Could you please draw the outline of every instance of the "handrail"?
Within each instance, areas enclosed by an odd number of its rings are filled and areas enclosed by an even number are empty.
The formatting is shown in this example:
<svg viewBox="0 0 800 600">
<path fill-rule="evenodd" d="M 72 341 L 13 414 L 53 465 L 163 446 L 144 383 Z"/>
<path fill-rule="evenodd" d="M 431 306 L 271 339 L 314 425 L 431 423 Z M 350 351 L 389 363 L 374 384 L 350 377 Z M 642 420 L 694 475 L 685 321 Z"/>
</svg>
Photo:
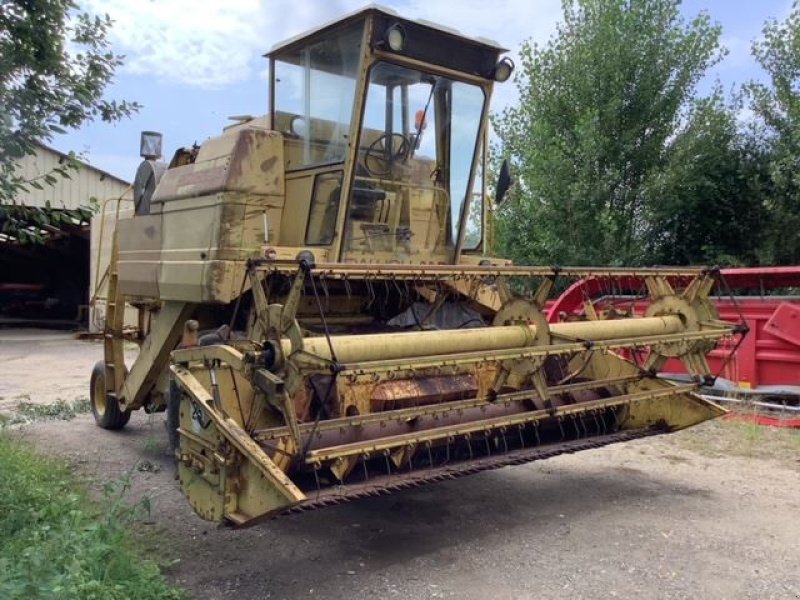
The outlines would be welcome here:
<svg viewBox="0 0 800 600">
<path fill-rule="evenodd" d="M 111 265 L 111 260 L 106 267 L 101 278 L 100 275 L 100 264 L 102 253 L 104 229 L 105 229 L 106 209 L 109 202 L 117 202 L 114 217 L 115 225 L 119 220 L 119 216 L 121 205 L 125 195 L 133 189 L 133 185 L 129 185 L 117 198 L 107 198 L 103 203 L 101 207 L 101 214 L 100 227 L 98 237 L 98 245 L 96 253 L 95 285 L 89 300 L 89 307 L 94 308 L 98 299 L 100 298 L 100 291 L 109 276 Z M 100 328 L 93 311 L 91 314 L 94 326 Z"/>
<path fill-rule="evenodd" d="M 100 260 L 103 241 L 103 236 L 105 224 L 106 208 L 109 202 L 116 201 L 117 203 L 115 214 L 115 224 L 119 219 L 119 215 L 121 203 L 124 195 L 133 189 L 133 185 L 129 185 L 116 199 L 110 197 L 104 201 L 101 208 L 101 218 L 99 236 L 99 240 L 96 257 L 95 288 L 89 303 L 91 307 L 98 298 L 99 291 L 103 283 L 108 275 L 108 271 L 110 264 L 106 267 L 106 271 L 101 280 L 100 275 Z"/>
</svg>

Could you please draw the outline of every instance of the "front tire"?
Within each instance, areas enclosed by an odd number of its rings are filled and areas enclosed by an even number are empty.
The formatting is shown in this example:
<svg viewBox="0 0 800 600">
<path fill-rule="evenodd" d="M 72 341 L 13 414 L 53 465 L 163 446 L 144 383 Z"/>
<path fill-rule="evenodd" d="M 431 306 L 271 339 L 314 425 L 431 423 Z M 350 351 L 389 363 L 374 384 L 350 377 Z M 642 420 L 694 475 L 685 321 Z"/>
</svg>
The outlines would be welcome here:
<svg viewBox="0 0 800 600">
<path fill-rule="evenodd" d="M 105 379 L 106 375 L 105 365 L 103 361 L 98 361 L 95 365 L 92 371 L 90 383 L 90 399 L 91 409 L 97 425 L 103 429 L 112 430 L 118 430 L 123 428 L 127 424 L 130 419 L 131 411 L 121 411 L 117 401 L 107 396 Z"/>
</svg>

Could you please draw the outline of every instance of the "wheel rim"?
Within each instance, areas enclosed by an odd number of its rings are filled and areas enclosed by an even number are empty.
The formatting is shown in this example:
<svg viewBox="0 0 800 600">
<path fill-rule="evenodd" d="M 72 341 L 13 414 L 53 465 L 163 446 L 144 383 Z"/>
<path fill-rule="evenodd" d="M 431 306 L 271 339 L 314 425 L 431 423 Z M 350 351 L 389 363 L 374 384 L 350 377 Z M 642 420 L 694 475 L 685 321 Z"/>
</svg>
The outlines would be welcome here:
<svg viewBox="0 0 800 600">
<path fill-rule="evenodd" d="M 105 414 L 107 407 L 107 401 L 105 383 L 105 376 L 95 378 L 94 387 L 93 402 L 96 412 L 99 416 L 103 416 Z"/>
</svg>

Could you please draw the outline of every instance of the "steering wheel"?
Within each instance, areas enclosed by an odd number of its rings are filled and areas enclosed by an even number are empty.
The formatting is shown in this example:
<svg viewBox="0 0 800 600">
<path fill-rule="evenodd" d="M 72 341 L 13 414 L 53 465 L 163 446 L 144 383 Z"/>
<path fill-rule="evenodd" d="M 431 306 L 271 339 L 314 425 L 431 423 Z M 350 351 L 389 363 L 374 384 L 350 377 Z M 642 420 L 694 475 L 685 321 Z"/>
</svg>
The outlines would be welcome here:
<svg viewBox="0 0 800 600">
<path fill-rule="evenodd" d="M 382 177 L 391 174 L 393 164 L 398 161 L 405 160 L 410 149 L 410 144 L 408 140 L 404 135 L 396 133 L 386 133 L 375 140 L 369 145 L 365 153 L 364 160 L 364 166 L 369 174 L 374 177 Z M 391 148 L 391 152 L 387 152 L 387 148 Z"/>
</svg>

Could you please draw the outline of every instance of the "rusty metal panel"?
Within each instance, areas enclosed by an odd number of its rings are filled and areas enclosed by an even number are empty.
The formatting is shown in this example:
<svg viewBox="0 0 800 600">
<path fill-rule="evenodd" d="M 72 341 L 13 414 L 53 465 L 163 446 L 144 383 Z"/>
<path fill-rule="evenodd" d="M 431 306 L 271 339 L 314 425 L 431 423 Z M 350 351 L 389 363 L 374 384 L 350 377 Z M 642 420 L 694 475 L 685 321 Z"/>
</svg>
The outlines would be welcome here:
<svg viewBox="0 0 800 600">
<path fill-rule="evenodd" d="M 152 201 L 157 204 L 183 198 L 204 196 L 224 192 L 237 192 L 258 195 L 282 196 L 284 192 L 283 161 L 283 139 L 280 133 L 252 127 L 245 127 L 229 130 L 219 137 L 208 141 L 203 144 L 194 163 L 168 170 L 160 182 Z"/>
</svg>

